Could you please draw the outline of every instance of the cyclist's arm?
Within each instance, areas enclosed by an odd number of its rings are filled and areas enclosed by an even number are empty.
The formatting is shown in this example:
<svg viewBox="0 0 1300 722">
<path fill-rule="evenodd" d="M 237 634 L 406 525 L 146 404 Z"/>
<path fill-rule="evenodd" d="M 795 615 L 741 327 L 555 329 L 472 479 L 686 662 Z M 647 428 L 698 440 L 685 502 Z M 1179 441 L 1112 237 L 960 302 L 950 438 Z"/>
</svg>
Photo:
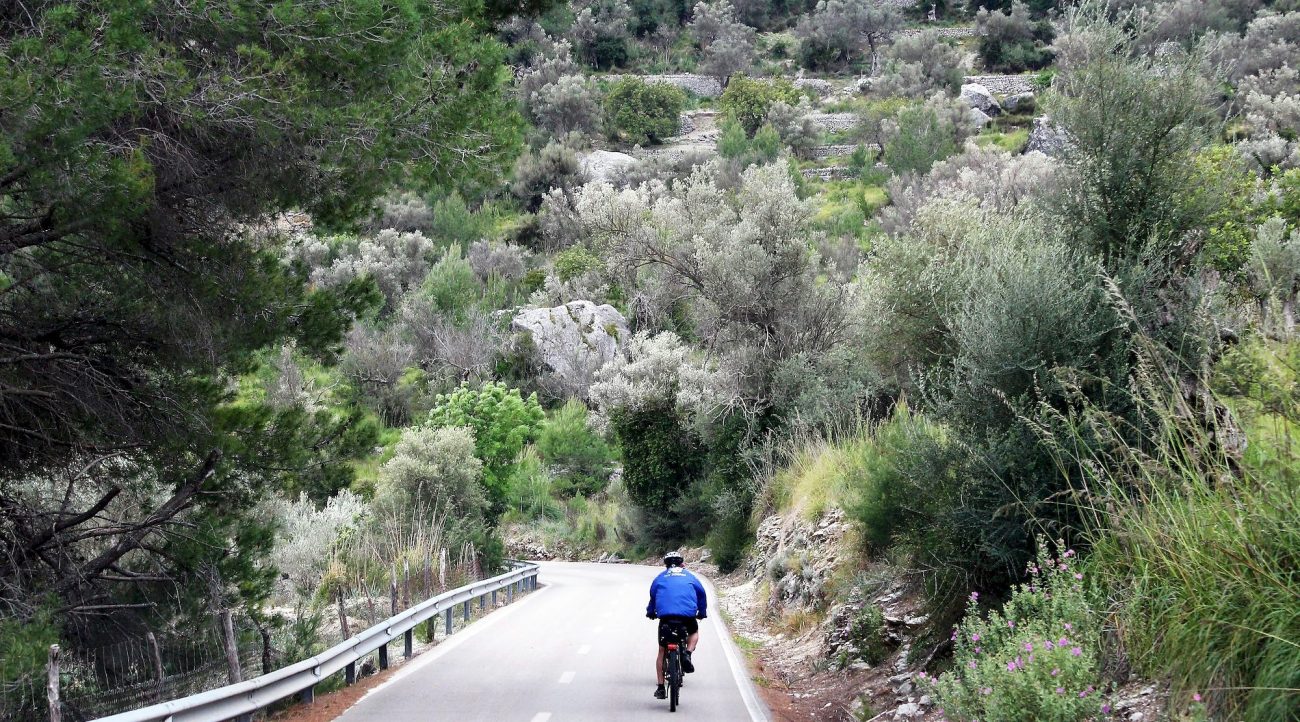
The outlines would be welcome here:
<svg viewBox="0 0 1300 722">
<path fill-rule="evenodd" d="M 697 618 L 702 619 L 707 618 L 707 601 L 705 589 L 699 580 L 696 578 L 692 580 L 696 595 L 697 601 Z"/>
<path fill-rule="evenodd" d="M 646 609 L 646 616 L 652 619 L 656 617 L 656 609 L 655 600 L 656 594 L 659 584 L 659 580 L 657 579 L 651 584 L 649 592 L 649 602 Z"/>
</svg>

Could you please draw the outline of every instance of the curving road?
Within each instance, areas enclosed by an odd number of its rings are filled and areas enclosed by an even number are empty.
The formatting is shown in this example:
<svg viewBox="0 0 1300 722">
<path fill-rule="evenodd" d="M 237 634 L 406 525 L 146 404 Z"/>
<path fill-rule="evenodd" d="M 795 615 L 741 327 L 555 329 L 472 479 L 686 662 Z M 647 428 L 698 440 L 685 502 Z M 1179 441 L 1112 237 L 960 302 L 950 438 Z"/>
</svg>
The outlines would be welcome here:
<svg viewBox="0 0 1300 722">
<path fill-rule="evenodd" d="M 541 563 L 539 591 L 482 619 L 398 670 L 392 678 L 369 692 L 338 719 L 344 722 L 425 722 L 429 720 L 476 720 L 532 722 L 562 722 L 568 720 L 658 720 L 687 718 L 715 722 L 766 721 L 769 715 L 754 690 L 740 654 L 724 628 L 709 585 L 709 618 L 701 624 L 701 641 L 694 657 L 697 672 L 687 677 L 677 714 L 670 717 L 667 702 L 652 698 L 656 624 L 643 616 L 650 582 L 659 569 L 644 566 L 573 563 Z"/>
</svg>

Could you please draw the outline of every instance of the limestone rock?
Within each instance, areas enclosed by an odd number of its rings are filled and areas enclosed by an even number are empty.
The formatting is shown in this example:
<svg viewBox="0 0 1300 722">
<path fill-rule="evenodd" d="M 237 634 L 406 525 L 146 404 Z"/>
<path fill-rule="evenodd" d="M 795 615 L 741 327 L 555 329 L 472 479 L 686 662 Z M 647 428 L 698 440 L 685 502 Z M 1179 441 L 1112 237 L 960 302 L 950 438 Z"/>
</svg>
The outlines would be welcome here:
<svg viewBox="0 0 1300 722">
<path fill-rule="evenodd" d="M 977 108 L 973 107 L 968 110 L 968 117 L 970 118 L 972 126 L 977 132 L 993 121 L 989 115 Z"/>
<path fill-rule="evenodd" d="M 972 107 L 979 110 L 989 116 L 996 116 L 1002 113 L 1001 106 L 988 89 L 982 85 L 973 83 L 962 85 L 960 91 L 960 99 Z"/>
<path fill-rule="evenodd" d="M 1032 128 L 1026 148 L 1026 152 L 1039 151 L 1050 157 L 1060 157 L 1071 145 L 1067 133 L 1063 128 L 1053 123 L 1048 116 L 1042 116 L 1034 119 Z"/>
<path fill-rule="evenodd" d="M 919 704 L 910 702 L 900 706 L 895 710 L 893 718 L 896 720 L 903 720 L 910 719 L 922 716 L 924 712 Z"/>
<path fill-rule="evenodd" d="M 1034 110 L 1036 103 L 1036 98 L 1033 92 L 1025 92 L 1016 94 L 1006 97 L 1002 104 L 1003 109 L 1009 113 L 1020 112 L 1029 112 Z"/>
<path fill-rule="evenodd" d="M 635 158 L 624 153 L 601 150 L 593 150 L 580 157 L 580 165 L 582 172 L 590 182 L 613 182 L 622 173 L 636 166 L 640 162 Z"/>
<path fill-rule="evenodd" d="M 832 92 L 832 86 L 830 82 L 824 79 L 808 78 L 799 78 L 792 81 L 795 88 L 810 90 L 823 98 Z"/>
<path fill-rule="evenodd" d="M 563 383 L 586 388 L 596 370 L 613 360 L 618 352 L 621 341 L 630 337 L 626 319 L 612 306 L 581 300 L 557 307 L 521 310 L 513 319 L 511 325 L 512 330 L 529 334 L 540 358 Z"/>
</svg>

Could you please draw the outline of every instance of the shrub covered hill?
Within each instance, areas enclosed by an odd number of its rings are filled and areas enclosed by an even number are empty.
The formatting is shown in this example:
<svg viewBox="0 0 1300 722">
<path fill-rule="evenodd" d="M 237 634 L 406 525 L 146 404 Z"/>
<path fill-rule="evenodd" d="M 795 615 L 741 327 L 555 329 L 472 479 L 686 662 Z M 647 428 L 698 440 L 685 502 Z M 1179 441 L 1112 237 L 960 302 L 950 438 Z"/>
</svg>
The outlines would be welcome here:
<svg viewBox="0 0 1300 722">
<path fill-rule="evenodd" d="M 592 0 L 431 4 L 412 0 L 254 3 L 85 1 L 8 3 L 0 7 L 0 696 L 15 711 L 54 642 L 72 654 L 202 627 L 227 611 L 289 660 L 337 640 L 352 618 L 380 614 L 394 580 L 427 593 L 497 569 L 508 552 L 640 559 L 672 546 L 700 548 L 747 596 L 759 632 L 817 641 L 809 668 L 845 668 L 866 694 L 813 715 L 978 720 L 1131 718 L 1130 681 L 1155 688 L 1159 714 L 1175 719 L 1300 720 L 1300 337 L 1300 7 L 1292 0 L 1137 0 L 1121 3 Z"/>
</svg>

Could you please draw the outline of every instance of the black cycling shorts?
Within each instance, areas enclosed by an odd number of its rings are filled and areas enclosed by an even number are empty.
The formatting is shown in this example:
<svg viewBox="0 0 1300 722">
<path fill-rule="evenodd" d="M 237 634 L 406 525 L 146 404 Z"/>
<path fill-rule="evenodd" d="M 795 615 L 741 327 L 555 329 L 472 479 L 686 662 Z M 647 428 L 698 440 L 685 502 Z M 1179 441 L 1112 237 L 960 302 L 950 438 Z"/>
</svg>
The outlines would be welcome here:
<svg viewBox="0 0 1300 722">
<path fill-rule="evenodd" d="M 678 626 L 684 627 L 688 635 L 692 635 L 697 633 L 699 628 L 698 621 L 693 617 L 668 615 L 659 618 L 659 622 L 658 635 L 660 644 L 666 644 L 672 635 L 669 632 L 669 627 Z"/>
</svg>

